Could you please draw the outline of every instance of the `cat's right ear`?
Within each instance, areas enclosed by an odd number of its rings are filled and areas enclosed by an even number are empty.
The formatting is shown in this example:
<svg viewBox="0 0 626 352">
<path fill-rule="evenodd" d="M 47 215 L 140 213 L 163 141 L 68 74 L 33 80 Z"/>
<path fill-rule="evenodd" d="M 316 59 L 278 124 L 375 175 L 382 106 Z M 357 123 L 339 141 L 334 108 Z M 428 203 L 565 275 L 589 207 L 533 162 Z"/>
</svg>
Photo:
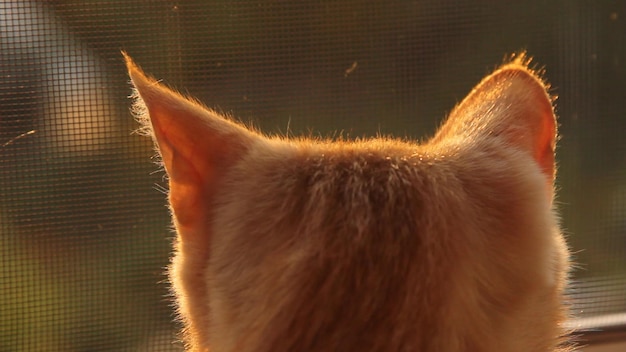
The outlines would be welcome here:
<svg viewBox="0 0 626 352">
<path fill-rule="evenodd" d="M 529 61 L 524 54 L 520 54 L 515 60 L 503 66 L 487 77 L 453 110 L 448 119 L 431 141 L 438 142 L 453 136 L 460 136 L 466 139 L 475 139 L 497 137 L 504 141 L 509 147 L 513 147 L 530 155 L 540 167 L 546 178 L 548 187 L 552 190 L 556 172 L 555 159 L 555 150 L 557 138 L 557 125 L 551 97 L 548 92 L 549 86 L 528 65 Z"/>
<path fill-rule="evenodd" d="M 136 90 L 134 106 L 135 115 L 144 128 L 152 137 L 159 151 L 166 171 L 169 177 L 170 201 L 180 235 L 190 236 L 203 231 L 203 219 L 213 194 L 218 190 L 223 181 L 224 176 L 237 161 L 244 157 L 250 146 L 261 136 L 229 120 L 170 89 L 144 74 L 128 55 L 123 53 L 131 80 Z"/>
</svg>

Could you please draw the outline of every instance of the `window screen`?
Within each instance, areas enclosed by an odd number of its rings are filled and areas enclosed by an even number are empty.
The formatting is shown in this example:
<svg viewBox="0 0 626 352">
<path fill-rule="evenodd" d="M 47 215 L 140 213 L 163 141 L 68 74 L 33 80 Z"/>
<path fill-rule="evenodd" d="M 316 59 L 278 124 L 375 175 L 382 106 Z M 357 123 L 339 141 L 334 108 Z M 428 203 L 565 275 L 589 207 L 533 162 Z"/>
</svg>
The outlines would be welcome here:
<svg viewBox="0 0 626 352">
<path fill-rule="evenodd" d="M 172 236 L 163 191 L 166 184 L 152 161 L 152 142 L 134 134 L 135 124 L 129 112 L 129 85 L 119 50 L 126 50 L 145 70 L 166 83 L 198 97 L 213 108 L 251 122 L 268 133 L 332 136 L 335 130 L 349 137 L 372 136 L 380 133 L 415 138 L 430 136 L 448 111 L 508 54 L 526 49 L 547 71 L 546 75 L 559 97 L 557 108 L 560 119 L 558 201 L 564 227 L 578 264 L 573 276 L 574 311 L 589 328 L 618 326 L 626 315 L 626 144 L 626 4 L 618 1 L 537 1 L 511 2 L 479 1 L 274 1 L 60 0 L 56 1 L 0 0 L 0 351 L 180 351 L 164 274 Z"/>
</svg>

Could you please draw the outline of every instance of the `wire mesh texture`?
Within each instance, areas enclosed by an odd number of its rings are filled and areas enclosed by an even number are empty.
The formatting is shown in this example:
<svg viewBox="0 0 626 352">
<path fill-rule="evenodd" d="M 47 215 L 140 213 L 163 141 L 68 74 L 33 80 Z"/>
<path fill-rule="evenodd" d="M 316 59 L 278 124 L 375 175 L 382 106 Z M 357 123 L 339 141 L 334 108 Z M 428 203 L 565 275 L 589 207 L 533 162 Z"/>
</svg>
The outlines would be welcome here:
<svg viewBox="0 0 626 352">
<path fill-rule="evenodd" d="M 129 112 L 129 85 L 119 50 L 126 50 L 151 74 L 207 103 L 211 107 L 251 122 L 267 133 L 332 136 L 335 130 L 349 138 L 385 134 L 418 139 L 431 135 L 446 113 L 487 73 L 511 53 L 526 49 L 547 71 L 546 76 L 559 96 L 557 108 L 560 119 L 558 198 L 563 224 L 579 267 L 573 274 L 576 315 L 597 318 L 626 312 L 626 143 L 621 139 L 626 126 L 626 3 L 617 1 L 583 1 L 465 2 L 432 0 L 368 2 L 285 1 L 7 0 L 0 2 L 0 351 L 180 351 L 164 274 L 172 236 L 163 191 L 163 174 L 154 172 L 152 142 L 131 132 L 137 127 Z"/>
</svg>

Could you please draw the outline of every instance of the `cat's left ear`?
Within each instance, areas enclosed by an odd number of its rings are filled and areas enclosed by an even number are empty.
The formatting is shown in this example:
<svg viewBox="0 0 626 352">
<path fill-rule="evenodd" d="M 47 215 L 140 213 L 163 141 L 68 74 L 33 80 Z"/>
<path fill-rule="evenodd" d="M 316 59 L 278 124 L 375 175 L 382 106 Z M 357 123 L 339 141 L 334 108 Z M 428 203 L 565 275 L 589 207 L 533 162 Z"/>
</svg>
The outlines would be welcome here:
<svg viewBox="0 0 626 352">
<path fill-rule="evenodd" d="M 151 135 L 160 154 L 169 179 L 169 198 L 179 231 L 184 240 L 200 236 L 205 226 L 203 222 L 214 195 L 221 187 L 225 177 L 234 165 L 244 157 L 250 148 L 261 136 L 230 120 L 177 93 L 144 74 L 128 55 L 124 54 L 130 77 L 136 89 L 135 114 L 147 134 Z"/>
</svg>

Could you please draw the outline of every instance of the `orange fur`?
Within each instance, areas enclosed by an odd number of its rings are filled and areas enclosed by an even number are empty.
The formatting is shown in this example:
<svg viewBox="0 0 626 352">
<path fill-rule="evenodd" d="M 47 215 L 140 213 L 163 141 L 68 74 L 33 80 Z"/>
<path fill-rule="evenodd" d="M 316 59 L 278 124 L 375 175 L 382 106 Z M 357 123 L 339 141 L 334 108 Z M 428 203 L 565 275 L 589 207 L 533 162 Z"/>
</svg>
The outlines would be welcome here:
<svg viewBox="0 0 626 352">
<path fill-rule="evenodd" d="M 178 236 L 169 275 L 185 327 L 184 338 L 189 351 L 340 351 L 547 351 L 566 349 L 562 324 L 567 315 L 562 296 L 568 268 L 568 253 L 553 207 L 555 167 L 556 119 L 546 85 L 529 66 L 522 54 L 484 79 L 453 111 L 434 137 L 424 145 L 385 138 L 356 141 L 330 141 L 268 137 L 227 119 L 149 78 L 125 55 L 129 73 L 137 92 L 135 102 L 137 117 L 155 141 L 169 177 L 169 199 Z"/>
</svg>

